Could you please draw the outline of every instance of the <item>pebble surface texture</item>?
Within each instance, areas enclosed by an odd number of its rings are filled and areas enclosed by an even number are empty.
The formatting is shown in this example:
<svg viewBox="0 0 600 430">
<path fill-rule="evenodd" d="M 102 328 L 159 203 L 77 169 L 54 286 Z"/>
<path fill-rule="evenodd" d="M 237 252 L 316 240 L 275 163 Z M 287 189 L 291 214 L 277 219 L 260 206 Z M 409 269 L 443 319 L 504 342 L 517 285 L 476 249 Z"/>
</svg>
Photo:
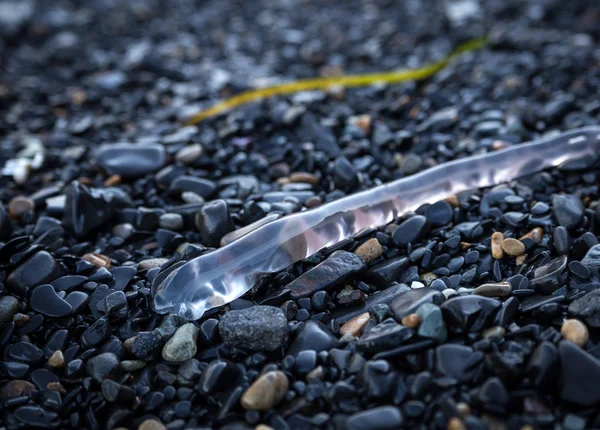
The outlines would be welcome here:
<svg viewBox="0 0 600 430">
<path fill-rule="evenodd" d="M 395 180 L 409 178 L 450 161 L 497 152 L 600 123 L 598 64 L 600 9 L 596 2 L 521 0 L 403 2 L 365 1 L 208 2 L 139 0 L 133 2 L 0 0 L 0 405 L 0 429 L 192 429 L 600 429 L 600 204 L 600 168 L 597 153 L 485 189 L 486 177 L 472 188 L 400 211 L 380 227 L 368 229 L 295 262 L 272 261 L 276 269 L 239 298 L 206 311 L 200 320 L 188 321 L 177 314 L 158 314 L 152 308 L 152 290 L 185 264 L 259 228 Z M 420 67 L 446 57 L 457 45 L 486 33 L 490 42 L 484 49 L 459 57 L 434 77 L 418 82 L 292 94 L 246 105 L 193 126 L 182 126 L 195 113 L 244 90 L 296 79 Z M 285 252 L 305 254 L 307 247 L 296 244 Z"/>
</svg>

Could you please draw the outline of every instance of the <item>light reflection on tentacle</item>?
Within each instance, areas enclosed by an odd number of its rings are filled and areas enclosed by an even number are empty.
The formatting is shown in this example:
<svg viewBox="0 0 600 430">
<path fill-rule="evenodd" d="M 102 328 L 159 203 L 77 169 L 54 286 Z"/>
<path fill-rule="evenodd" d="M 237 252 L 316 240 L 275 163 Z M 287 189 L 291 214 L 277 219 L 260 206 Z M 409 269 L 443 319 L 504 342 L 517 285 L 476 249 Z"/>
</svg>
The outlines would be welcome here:
<svg viewBox="0 0 600 430">
<path fill-rule="evenodd" d="M 338 200 L 311 210 L 290 215 L 267 223 L 257 228 L 216 250 L 198 257 L 173 270 L 166 276 L 159 274 L 152 285 L 155 310 L 160 313 L 175 312 L 188 319 L 199 319 L 207 309 L 230 302 L 244 294 L 266 274 L 282 270 L 322 249 L 369 228 L 384 226 L 399 215 L 414 210 L 424 203 L 431 203 L 466 190 L 493 186 L 558 165 L 569 160 L 596 156 L 600 151 L 600 127 L 589 127 L 567 132 L 551 138 L 512 147 L 495 152 L 448 162 L 407 178 L 397 180 Z"/>
</svg>

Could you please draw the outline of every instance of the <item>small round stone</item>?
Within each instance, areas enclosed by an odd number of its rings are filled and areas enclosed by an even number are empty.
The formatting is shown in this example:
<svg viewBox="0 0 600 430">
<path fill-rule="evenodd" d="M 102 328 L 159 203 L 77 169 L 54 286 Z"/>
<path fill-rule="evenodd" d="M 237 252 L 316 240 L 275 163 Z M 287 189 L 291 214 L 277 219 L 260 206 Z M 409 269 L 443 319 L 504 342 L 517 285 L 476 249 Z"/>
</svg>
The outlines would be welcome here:
<svg viewBox="0 0 600 430">
<path fill-rule="evenodd" d="M 162 356 L 166 361 L 173 362 L 181 362 L 193 358 L 197 351 L 197 341 L 199 330 L 193 323 L 187 323 L 177 329 L 173 336 L 167 341 L 162 351 Z"/>
<path fill-rule="evenodd" d="M 203 148 L 201 144 L 197 143 L 196 144 L 188 145 L 180 149 L 175 155 L 175 160 L 184 164 L 188 164 L 192 163 L 197 160 L 201 156 L 203 152 Z"/>
<path fill-rule="evenodd" d="M 20 301 L 16 297 L 7 295 L 0 297 L 0 325 L 1 325 L 7 322 L 10 322 L 20 309 Z"/>
<path fill-rule="evenodd" d="M 462 417 L 465 417 L 469 415 L 471 411 L 470 408 L 470 406 L 466 403 L 462 402 L 458 402 L 456 406 L 457 410 Z"/>
<path fill-rule="evenodd" d="M 102 254 L 94 253 L 89 253 L 84 255 L 83 255 L 82 259 L 92 264 L 98 268 L 104 267 L 108 269 L 109 268 L 110 268 L 111 263 L 110 258 Z"/>
<path fill-rule="evenodd" d="M 589 338 L 589 334 L 587 326 L 582 322 L 576 319 L 567 319 L 563 324 L 561 328 L 561 334 L 565 339 L 570 341 L 582 347 L 586 344 Z"/>
<path fill-rule="evenodd" d="M 418 314 L 414 313 L 408 315 L 403 318 L 402 318 L 401 322 L 405 327 L 414 328 L 418 327 L 421 321 L 421 319 Z"/>
<path fill-rule="evenodd" d="M 30 198 L 25 196 L 17 196 L 10 200 L 8 207 L 8 211 L 11 216 L 15 218 L 19 218 L 22 214 L 33 211 L 35 209 L 35 205 L 34 201 Z"/>
<path fill-rule="evenodd" d="M 379 242 L 376 238 L 371 238 L 359 246 L 353 253 L 358 256 L 367 264 L 375 260 L 380 257 L 383 253 L 383 248 Z"/>
<path fill-rule="evenodd" d="M 52 368 L 56 369 L 61 368 L 63 367 L 65 363 L 64 356 L 61 350 L 56 350 L 48 360 L 48 365 Z"/>
<path fill-rule="evenodd" d="M 138 430 L 167 430 L 167 428 L 159 421 L 155 419 L 148 419 L 144 421 L 139 425 Z"/>
<path fill-rule="evenodd" d="M 500 232 L 496 232 L 492 234 L 491 241 L 491 246 L 492 254 L 493 258 L 498 259 L 502 259 L 504 255 L 504 252 L 502 248 L 502 244 L 504 240 L 504 235 Z"/>
<path fill-rule="evenodd" d="M 167 213 L 160 216 L 159 221 L 159 227 L 166 229 L 176 231 L 180 230 L 184 225 L 184 221 L 182 215 L 175 213 Z"/>
<path fill-rule="evenodd" d="M 464 423 L 461 419 L 456 417 L 452 417 L 448 422 L 448 430 L 466 430 L 467 428 Z"/>
<path fill-rule="evenodd" d="M 146 270 L 163 266 L 163 265 L 169 261 L 169 259 L 165 258 L 152 258 L 144 260 L 138 265 L 139 270 Z"/>
<path fill-rule="evenodd" d="M 294 183 L 307 183 L 314 186 L 319 184 L 319 179 L 316 175 L 308 173 L 302 172 L 293 172 L 289 177 L 289 182 Z"/>
<path fill-rule="evenodd" d="M 242 395 L 241 402 L 242 407 L 247 410 L 257 410 L 264 411 L 273 408 L 279 404 L 287 392 L 289 384 L 287 376 L 282 371 L 269 371 L 258 378 Z"/>
<path fill-rule="evenodd" d="M 521 255 L 525 253 L 526 249 L 524 244 L 520 241 L 516 239 L 512 238 L 507 238 L 502 241 L 502 249 L 507 255 L 516 257 Z"/>
</svg>

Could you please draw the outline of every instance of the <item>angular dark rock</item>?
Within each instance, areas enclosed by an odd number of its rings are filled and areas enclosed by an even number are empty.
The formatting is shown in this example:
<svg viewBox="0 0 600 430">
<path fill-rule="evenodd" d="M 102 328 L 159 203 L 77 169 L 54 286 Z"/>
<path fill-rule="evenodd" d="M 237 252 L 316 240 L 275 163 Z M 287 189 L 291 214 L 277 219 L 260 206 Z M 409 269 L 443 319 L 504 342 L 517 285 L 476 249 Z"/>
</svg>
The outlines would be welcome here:
<svg viewBox="0 0 600 430">
<path fill-rule="evenodd" d="M 63 216 L 63 223 L 66 229 L 77 238 L 81 239 L 105 225 L 113 218 L 118 208 L 129 206 L 128 196 L 111 191 L 101 189 L 89 188 L 74 180 L 66 189 L 66 198 Z"/>
<path fill-rule="evenodd" d="M 203 245 L 215 247 L 219 246 L 220 241 L 223 236 L 235 229 L 233 222 L 230 215 L 227 203 L 223 200 L 215 200 L 209 203 L 204 204 L 196 215 L 195 220 L 196 225 L 201 235 Z"/>
<path fill-rule="evenodd" d="M 362 271 L 366 266 L 362 259 L 355 254 L 345 251 L 340 250 L 333 253 L 324 261 L 306 272 L 287 285 L 291 292 L 291 298 L 296 299 L 305 297 L 309 297 L 316 292 L 322 290 L 326 290 L 340 284 L 353 275 Z"/>
<path fill-rule="evenodd" d="M 445 301 L 445 296 L 435 289 L 425 288 L 412 290 L 400 296 L 391 303 L 390 307 L 397 321 L 401 321 L 406 316 L 412 313 L 415 313 L 420 306 L 426 303 L 432 303 L 436 305 L 439 305 Z"/>
<path fill-rule="evenodd" d="M 313 350 L 317 352 L 329 350 L 337 346 L 338 341 L 322 322 L 309 320 L 297 331 L 296 335 L 289 348 L 288 352 L 292 355 L 296 355 L 302 351 L 307 350 Z"/>
<path fill-rule="evenodd" d="M 20 296 L 26 296 L 30 289 L 39 285 L 48 283 L 59 277 L 61 273 L 60 267 L 51 254 L 45 251 L 39 251 L 31 257 L 23 262 L 14 270 L 10 274 L 6 280 L 6 285 L 11 291 Z"/>
<path fill-rule="evenodd" d="M 595 357 L 585 351 L 576 345 L 568 341 L 561 341 L 558 350 L 560 358 L 561 373 L 559 385 L 560 387 L 560 396 L 564 401 L 584 407 L 589 407 L 600 404 L 600 391 L 598 388 L 598 381 L 600 381 L 600 361 Z"/>
<path fill-rule="evenodd" d="M 271 306 L 254 306 L 249 308 L 241 310 L 231 310 L 223 315 L 219 323 L 219 331 L 221 336 L 226 343 L 231 346 L 245 348 L 255 351 L 273 351 L 285 345 L 287 341 L 289 333 L 287 320 L 283 312 L 280 308 Z"/>
<path fill-rule="evenodd" d="M 441 307 L 447 325 L 450 332 L 456 333 L 479 332 L 491 326 L 498 310 L 501 306 L 501 302 L 495 299 L 478 296 L 463 296 L 451 298 L 442 304 Z"/>
</svg>

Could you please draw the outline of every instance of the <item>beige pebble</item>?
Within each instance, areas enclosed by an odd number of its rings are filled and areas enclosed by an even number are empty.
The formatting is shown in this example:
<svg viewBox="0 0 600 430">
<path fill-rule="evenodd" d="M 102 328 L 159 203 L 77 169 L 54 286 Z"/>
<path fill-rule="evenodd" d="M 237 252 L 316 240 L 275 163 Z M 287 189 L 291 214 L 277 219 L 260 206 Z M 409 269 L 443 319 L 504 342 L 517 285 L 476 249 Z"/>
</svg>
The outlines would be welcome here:
<svg viewBox="0 0 600 430">
<path fill-rule="evenodd" d="M 352 123 L 359 128 L 366 134 L 368 134 L 371 128 L 372 119 L 370 115 L 366 114 L 362 114 L 351 118 Z"/>
<path fill-rule="evenodd" d="M 505 334 L 506 330 L 502 327 L 498 326 L 495 326 L 490 328 L 483 331 L 482 336 L 484 338 L 503 337 Z"/>
<path fill-rule="evenodd" d="M 307 183 L 314 186 L 319 184 L 319 179 L 316 175 L 304 172 L 293 172 L 289 177 L 289 182 L 296 183 Z"/>
<path fill-rule="evenodd" d="M 325 369 L 321 366 L 317 366 L 317 367 L 309 372 L 306 376 L 306 380 L 309 381 L 318 379 L 322 379 L 325 373 L 324 370 Z"/>
<path fill-rule="evenodd" d="M 121 184 L 122 180 L 121 176 L 117 174 L 111 176 L 105 180 L 104 185 L 106 187 L 110 187 L 115 186 Z"/>
<path fill-rule="evenodd" d="M 247 410 L 258 410 L 265 411 L 278 405 L 286 394 L 289 384 L 287 376 L 282 371 L 270 371 L 258 377 L 258 379 L 242 394 L 241 403 L 242 407 Z"/>
<path fill-rule="evenodd" d="M 525 253 L 526 249 L 524 244 L 520 241 L 516 239 L 512 238 L 507 238 L 502 241 L 502 249 L 507 255 L 516 257 L 521 255 Z"/>
<path fill-rule="evenodd" d="M 517 257 L 516 256 L 515 262 L 517 266 L 519 266 L 523 264 L 527 258 L 529 256 L 526 254 L 524 254 Z"/>
<path fill-rule="evenodd" d="M 456 417 L 452 417 L 448 422 L 448 430 L 466 430 L 467 427 L 466 427 L 464 423 L 461 419 Z"/>
<path fill-rule="evenodd" d="M 370 263 L 380 257 L 383 253 L 383 248 L 376 238 L 372 238 L 364 242 L 353 252 L 358 256 L 366 263 Z"/>
<path fill-rule="evenodd" d="M 96 267 L 99 268 L 104 267 L 108 269 L 109 267 L 110 269 L 111 262 L 109 257 L 102 254 L 94 253 L 90 253 L 83 255 L 82 259 L 92 264 Z"/>
<path fill-rule="evenodd" d="M 583 347 L 587 342 L 589 338 L 589 334 L 587 326 L 579 320 L 575 319 L 567 319 L 563 324 L 561 328 L 561 334 L 565 339 L 574 343 L 581 347 Z"/>
<path fill-rule="evenodd" d="M 463 250 L 469 249 L 472 245 L 471 243 L 465 242 L 460 242 L 460 249 Z"/>
<path fill-rule="evenodd" d="M 65 363 L 64 356 L 61 350 L 56 350 L 51 356 L 48 360 L 48 365 L 52 368 L 56 369 L 61 368 L 63 367 Z"/>
<path fill-rule="evenodd" d="M 450 204 L 453 208 L 455 208 L 459 207 L 459 203 L 458 199 L 456 195 L 452 195 L 448 197 L 443 200 Z"/>
<path fill-rule="evenodd" d="M 33 211 L 35 208 L 35 204 L 31 198 L 24 196 L 16 196 L 10 200 L 8 207 L 8 211 L 10 216 L 14 218 L 19 218 L 23 214 L 27 212 Z"/>
<path fill-rule="evenodd" d="M 203 152 L 203 148 L 201 144 L 198 143 L 194 144 L 185 146 L 178 151 L 175 155 L 175 160 L 184 164 L 189 164 L 195 161 L 201 156 Z"/>
<path fill-rule="evenodd" d="M 470 407 L 467 403 L 461 402 L 460 402 L 456 404 L 457 410 L 462 417 L 467 417 L 470 413 Z"/>
<path fill-rule="evenodd" d="M 503 233 L 499 232 L 495 232 L 492 234 L 491 241 L 491 246 L 492 254 L 493 258 L 498 259 L 502 259 L 504 255 L 504 253 L 502 247 L 502 243 L 504 239 Z"/>
<path fill-rule="evenodd" d="M 543 229 L 540 227 L 536 227 L 526 234 L 522 236 L 519 240 L 523 240 L 527 238 L 528 238 L 532 239 L 535 243 L 539 243 L 543 237 L 543 233 L 544 233 Z"/>
<path fill-rule="evenodd" d="M 155 419 L 147 419 L 141 423 L 138 427 L 138 430 L 167 430 L 166 426 L 165 426 L 159 421 Z"/>
<path fill-rule="evenodd" d="M 67 393 L 66 389 L 64 388 L 60 382 L 49 382 L 46 387 L 49 390 L 58 392 L 63 395 L 66 395 Z"/>
<path fill-rule="evenodd" d="M 429 286 L 433 280 L 438 279 L 438 276 L 430 271 L 419 276 L 420 281 L 426 286 Z"/>
<path fill-rule="evenodd" d="M 138 268 L 139 270 L 143 270 L 150 269 L 163 266 L 165 263 L 169 261 L 169 259 L 165 258 L 152 258 L 144 260 L 139 264 Z"/>
<path fill-rule="evenodd" d="M 356 337 L 360 336 L 364 327 L 368 321 L 370 317 L 369 312 L 364 313 L 359 315 L 351 319 L 341 326 L 340 331 L 341 335 L 349 334 Z"/>
<path fill-rule="evenodd" d="M 267 425 L 263 424 L 260 424 L 255 427 L 255 430 L 273 430 L 273 428 Z"/>
<path fill-rule="evenodd" d="M 414 328 L 418 327 L 421 321 L 421 319 L 418 314 L 414 313 L 408 315 L 403 318 L 402 319 L 401 324 L 405 326 L 405 327 Z"/>
</svg>

